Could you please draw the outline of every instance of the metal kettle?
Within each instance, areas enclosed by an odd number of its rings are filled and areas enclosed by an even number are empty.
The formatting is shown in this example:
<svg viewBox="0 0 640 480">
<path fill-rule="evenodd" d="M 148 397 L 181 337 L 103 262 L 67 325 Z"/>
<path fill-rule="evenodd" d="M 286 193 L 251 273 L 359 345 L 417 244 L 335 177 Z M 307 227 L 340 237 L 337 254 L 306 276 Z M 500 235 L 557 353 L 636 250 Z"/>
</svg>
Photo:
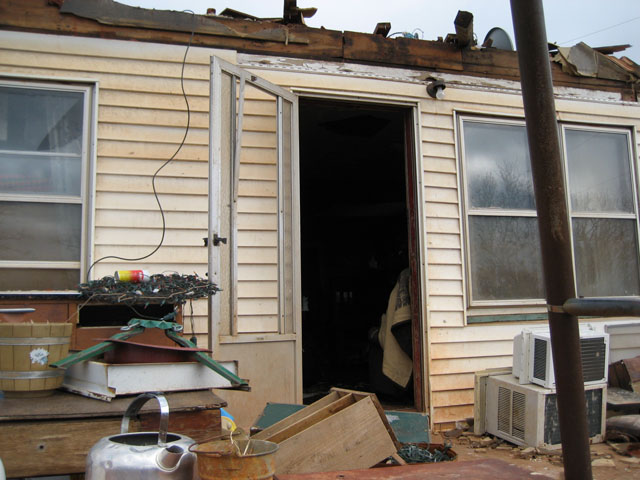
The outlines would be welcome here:
<svg viewBox="0 0 640 480">
<path fill-rule="evenodd" d="M 188 451 L 189 446 L 193 444 L 194 440 L 185 436 L 168 432 L 169 405 L 165 397 L 158 393 L 145 393 L 137 397 L 127 408 L 122 421 L 120 434 L 102 438 L 91 449 L 87 457 L 85 480 L 122 480 L 135 478 L 140 480 L 151 479 L 195 480 L 196 474 L 195 464 L 196 458 L 194 453 Z M 144 432 L 128 433 L 130 420 L 148 400 L 153 398 L 160 403 L 160 424 L 158 432 Z"/>
</svg>

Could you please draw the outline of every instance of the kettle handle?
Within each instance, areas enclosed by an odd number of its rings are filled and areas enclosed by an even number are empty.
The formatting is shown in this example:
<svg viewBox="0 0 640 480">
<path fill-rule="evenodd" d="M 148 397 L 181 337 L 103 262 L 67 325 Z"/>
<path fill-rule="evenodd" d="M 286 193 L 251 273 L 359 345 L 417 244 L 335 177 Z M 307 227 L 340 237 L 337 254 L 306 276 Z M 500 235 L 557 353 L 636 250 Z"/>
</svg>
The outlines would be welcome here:
<svg viewBox="0 0 640 480">
<path fill-rule="evenodd" d="M 166 444 L 168 427 L 169 410 L 169 406 L 165 396 L 160 393 L 155 393 L 151 392 L 139 395 L 128 407 L 124 415 L 121 425 L 121 434 L 129 433 L 129 423 L 131 418 L 137 414 L 142 406 L 150 399 L 155 398 L 158 402 L 160 406 L 160 420 L 158 436 L 158 446 L 163 448 Z"/>
</svg>

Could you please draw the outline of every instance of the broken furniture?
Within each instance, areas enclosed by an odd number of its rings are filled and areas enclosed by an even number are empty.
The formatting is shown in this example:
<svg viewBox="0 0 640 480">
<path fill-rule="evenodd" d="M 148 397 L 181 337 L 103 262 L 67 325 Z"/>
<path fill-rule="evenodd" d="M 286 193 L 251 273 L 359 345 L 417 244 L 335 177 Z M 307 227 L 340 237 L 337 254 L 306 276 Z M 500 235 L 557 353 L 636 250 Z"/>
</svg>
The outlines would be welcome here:
<svg viewBox="0 0 640 480">
<path fill-rule="evenodd" d="M 37 398 L 17 399 L 0 399 L 0 449 L 8 478 L 81 473 L 85 471 L 86 458 L 90 448 L 103 437 L 120 433 L 123 415 L 131 402 L 131 398 L 117 398 L 107 403 L 56 390 L 46 401 Z M 171 411 L 171 430 L 190 437 L 196 441 L 201 441 L 220 434 L 220 408 L 226 406 L 226 402 L 209 391 L 169 393 L 165 395 Z M 129 431 L 152 431 L 158 428 L 158 406 L 148 402 L 142 409 L 138 420 L 130 424 Z"/>
<path fill-rule="evenodd" d="M 373 394 L 333 388 L 328 395 L 252 436 L 252 439 L 267 440 L 278 444 L 279 448 L 276 454 L 276 472 L 283 474 L 288 473 L 304 473 L 351 468 L 369 468 L 391 456 L 395 455 L 401 446 L 392 429 L 376 396 Z"/>
<path fill-rule="evenodd" d="M 399 442 L 403 444 L 408 443 L 421 443 L 430 442 L 430 435 L 429 418 L 428 414 L 416 412 L 400 411 L 396 411 L 386 410 L 385 415 L 395 434 Z M 273 403 L 269 402 L 251 427 L 251 434 L 254 435 L 306 407 L 303 405 L 293 404 Z"/>
</svg>

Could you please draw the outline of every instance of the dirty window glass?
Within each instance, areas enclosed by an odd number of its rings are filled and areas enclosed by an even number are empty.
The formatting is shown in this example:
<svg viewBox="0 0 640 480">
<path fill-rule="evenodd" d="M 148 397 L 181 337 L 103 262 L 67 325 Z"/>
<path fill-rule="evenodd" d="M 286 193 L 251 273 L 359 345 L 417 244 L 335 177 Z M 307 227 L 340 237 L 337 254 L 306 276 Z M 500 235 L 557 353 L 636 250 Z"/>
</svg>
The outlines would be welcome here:
<svg viewBox="0 0 640 480">
<path fill-rule="evenodd" d="M 59 290 L 76 288 L 80 280 L 84 210 L 82 189 L 87 161 L 85 152 L 87 120 L 85 112 L 87 89 L 31 83 L 8 82 L 0 86 L 0 279 L 0 290 L 33 290 L 44 289 Z"/>
<path fill-rule="evenodd" d="M 545 297 L 540 246 L 526 133 L 525 122 L 462 118 L 462 172 L 466 218 L 467 263 L 471 304 L 528 303 L 540 302 Z M 640 295 L 640 275 L 636 199 L 630 133 L 619 129 L 564 126 L 561 130 L 565 159 L 566 188 L 571 216 L 571 231 L 577 293 L 582 296 L 625 296 Z"/>
</svg>

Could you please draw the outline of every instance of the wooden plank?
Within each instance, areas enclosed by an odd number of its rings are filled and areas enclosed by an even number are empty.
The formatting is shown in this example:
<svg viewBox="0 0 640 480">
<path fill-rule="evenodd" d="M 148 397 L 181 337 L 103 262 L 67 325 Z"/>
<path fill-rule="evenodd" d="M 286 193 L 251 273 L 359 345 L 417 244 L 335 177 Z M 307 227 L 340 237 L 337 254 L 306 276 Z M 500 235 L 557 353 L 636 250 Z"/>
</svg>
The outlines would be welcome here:
<svg viewBox="0 0 640 480">
<path fill-rule="evenodd" d="M 432 68 L 444 68 L 452 70 L 462 70 L 462 56 L 461 51 L 448 44 L 435 42 L 428 42 L 400 37 L 394 38 L 386 38 L 376 35 L 351 32 L 344 32 L 344 58 L 352 60 L 367 60 L 379 63 L 410 65 Z"/>
<path fill-rule="evenodd" d="M 336 401 L 342 396 L 337 392 L 333 391 L 310 405 L 263 430 L 251 437 L 257 439 L 264 440 L 298 422 L 315 412 L 319 411 Z"/>
<path fill-rule="evenodd" d="M 276 456 L 276 470 L 280 473 L 302 473 L 351 468 L 368 468 L 398 451 L 383 423 L 371 398 L 367 396 L 315 425 L 280 443 Z"/>
<path fill-rule="evenodd" d="M 277 298 L 267 299 L 269 298 L 243 298 L 238 300 L 238 315 L 277 315 L 279 310 L 279 304 Z"/>
<path fill-rule="evenodd" d="M 132 398 L 122 397 L 116 398 L 109 402 L 104 402 L 74 394 L 57 390 L 44 402 L 39 398 L 17 399 L 5 398 L 0 400 L 2 407 L 0 411 L 0 425 L 4 425 L 4 422 L 23 421 L 46 421 L 58 419 L 80 419 L 104 417 L 116 417 L 121 418 L 131 402 Z M 186 411 L 198 411 L 222 407 L 226 407 L 226 401 L 206 389 L 201 391 L 181 392 L 168 393 L 165 395 L 169 403 L 171 412 Z M 155 412 L 160 411 L 158 405 L 149 400 L 142 408 L 142 412 Z"/>
<path fill-rule="evenodd" d="M 243 315 L 238 317 L 238 333 L 277 333 L 279 328 L 278 315 L 262 315 L 258 316 L 254 315 L 250 316 Z"/>
<path fill-rule="evenodd" d="M 2 458 L 7 474 L 14 477 L 78 473 L 84 473 L 86 464 L 86 457 L 91 447 L 103 437 L 120 433 L 121 417 L 99 417 L 87 419 L 42 420 L 26 422 L 3 422 L 2 427 L 3 434 L 0 438 L 0 447 L 4 453 Z M 219 406 L 209 410 L 170 412 L 170 430 L 190 437 L 199 442 L 220 432 L 220 415 Z M 158 431 L 158 416 L 154 414 L 142 414 L 139 420 L 134 420 L 130 426 L 130 431 Z M 126 399 L 128 404 L 132 399 Z"/>
<path fill-rule="evenodd" d="M 0 446 L 3 452 L 2 458 L 7 475 L 11 477 L 25 477 L 77 473 L 84 473 L 86 464 L 86 457 L 91 447 L 104 436 L 116 434 L 120 432 L 121 419 L 101 419 L 67 421 L 63 423 L 55 421 L 47 422 L 42 421 L 24 423 L 12 422 L 2 425 L 3 434 L 0 438 Z"/>
<path fill-rule="evenodd" d="M 282 442 L 326 419 L 356 402 L 353 395 L 349 394 L 341 397 L 330 404 L 310 414 L 296 422 L 268 437 L 266 440 L 278 443 Z"/>
</svg>

